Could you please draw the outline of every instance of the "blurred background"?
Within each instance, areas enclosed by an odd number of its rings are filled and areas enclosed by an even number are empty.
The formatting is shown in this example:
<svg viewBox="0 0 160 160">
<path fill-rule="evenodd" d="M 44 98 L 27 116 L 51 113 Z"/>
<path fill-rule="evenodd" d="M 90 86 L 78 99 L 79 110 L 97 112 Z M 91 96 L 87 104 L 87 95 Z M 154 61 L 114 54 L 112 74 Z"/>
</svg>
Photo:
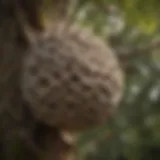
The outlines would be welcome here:
<svg viewBox="0 0 160 160">
<path fill-rule="evenodd" d="M 160 0 L 72 0 L 71 6 L 69 8 L 72 14 L 71 19 L 83 27 L 87 27 L 95 32 L 95 34 L 102 37 L 106 43 L 113 47 L 117 56 L 126 75 L 126 81 L 125 92 L 119 108 L 116 114 L 110 119 L 106 125 L 100 127 L 80 135 L 78 142 L 78 153 L 81 160 L 156 160 L 160 159 L 160 17 Z"/>
<path fill-rule="evenodd" d="M 96 34 L 100 36 L 114 48 L 126 75 L 126 87 L 124 96 L 117 113 L 109 121 L 106 125 L 88 132 L 81 134 L 78 143 L 78 148 L 80 160 L 156 160 L 160 159 L 160 18 L 160 1 L 156 0 L 73 0 L 71 10 L 73 14 L 72 19 L 83 26 L 93 30 Z"/>
</svg>

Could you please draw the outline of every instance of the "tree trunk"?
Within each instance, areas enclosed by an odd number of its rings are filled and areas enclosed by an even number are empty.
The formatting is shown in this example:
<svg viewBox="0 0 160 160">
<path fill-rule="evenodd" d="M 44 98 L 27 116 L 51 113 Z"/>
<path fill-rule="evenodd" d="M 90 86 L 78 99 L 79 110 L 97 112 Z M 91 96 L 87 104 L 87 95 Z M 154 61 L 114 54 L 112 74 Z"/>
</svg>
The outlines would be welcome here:
<svg viewBox="0 0 160 160">
<path fill-rule="evenodd" d="M 4 0 L 0 0 L 0 160 L 15 160 L 19 159 L 26 160 L 30 159 L 39 160 L 48 160 L 52 159 L 57 160 L 66 160 L 68 155 L 64 154 L 70 152 L 70 146 L 64 142 L 62 138 L 58 129 L 49 129 L 47 126 L 37 123 L 31 115 L 27 110 L 27 105 L 24 101 L 22 97 L 20 86 L 20 80 L 22 64 L 22 60 L 24 56 L 26 50 L 29 46 L 28 40 L 25 31 L 25 25 L 29 25 L 35 32 L 40 31 L 44 28 L 40 21 L 39 8 L 40 0 Z M 47 138 L 50 143 L 51 141 L 49 148 L 46 148 L 43 142 L 45 143 Z"/>
</svg>

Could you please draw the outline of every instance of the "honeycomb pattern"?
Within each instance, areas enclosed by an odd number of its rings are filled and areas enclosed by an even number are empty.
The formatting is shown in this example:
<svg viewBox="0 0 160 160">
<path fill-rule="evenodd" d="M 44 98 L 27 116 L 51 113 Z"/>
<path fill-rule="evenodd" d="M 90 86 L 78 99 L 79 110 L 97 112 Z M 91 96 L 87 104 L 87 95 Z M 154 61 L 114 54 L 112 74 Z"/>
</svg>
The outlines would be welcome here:
<svg viewBox="0 0 160 160">
<path fill-rule="evenodd" d="M 60 127 L 64 129 L 77 130 L 87 129 L 101 124 L 106 121 L 108 116 L 113 108 L 115 108 L 120 100 L 123 92 L 123 75 L 113 51 L 102 41 L 91 33 L 86 30 L 82 30 L 76 26 L 71 26 L 66 30 L 64 29 L 65 23 L 61 23 L 61 24 L 54 26 L 50 29 L 46 29 L 46 32 L 36 38 L 34 42 L 33 41 L 31 47 L 27 52 L 24 61 L 22 83 L 23 97 L 30 103 L 29 107 L 33 114 L 38 120 L 46 123 L 47 125 Z"/>
</svg>

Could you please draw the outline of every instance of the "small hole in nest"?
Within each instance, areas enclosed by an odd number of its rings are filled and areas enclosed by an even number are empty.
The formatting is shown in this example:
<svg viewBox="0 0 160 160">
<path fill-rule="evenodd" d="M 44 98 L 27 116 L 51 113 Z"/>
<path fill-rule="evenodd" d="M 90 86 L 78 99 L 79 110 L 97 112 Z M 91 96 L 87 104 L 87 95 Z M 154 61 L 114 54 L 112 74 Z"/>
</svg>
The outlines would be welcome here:
<svg viewBox="0 0 160 160">
<path fill-rule="evenodd" d="M 79 82 L 80 80 L 81 79 L 77 76 L 79 75 L 74 74 L 71 76 L 71 80 L 75 82 Z"/>
<path fill-rule="evenodd" d="M 56 109 L 57 107 L 57 103 L 55 102 L 50 102 L 48 105 L 50 109 Z"/>
<path fill-rule="evenodd" d="M 95 110 L 94 107 L 89 107 L 88 110 L 91 115 L 94 114 L 95 114 Z"/>
<path fill-rule="evenodd" d="M 45 77 L 39 77 L 39 85 L 42 87 L 49 87 L 49 80 Z"/>
<path fill-rule="evenodd" d="M 91 90 L 91 86 L 87 85 L 83 85 L 84 92 L 85 91 L 90 91 Z"/>
<path fill-rule="evenodd" d="M 61 74 L 59 72 L 55 71 L 53 71 L 53 74 L 52 74 L 54 78 L 58 78 L 57 79 L 61 78 Z"/>
<path fill-rule="evenodd" d="M 105 94 L 107 97 L 111 97 L 112 95 L 109 89 L 110 88 L 102 87 L 101 88 L 101 92 Z"/>
<path fill-rule="evenodd" d="M 66 104 L 67 109 L 74 109 L 75 107 L 73 103 L 70 103 Z"/>
</svg>

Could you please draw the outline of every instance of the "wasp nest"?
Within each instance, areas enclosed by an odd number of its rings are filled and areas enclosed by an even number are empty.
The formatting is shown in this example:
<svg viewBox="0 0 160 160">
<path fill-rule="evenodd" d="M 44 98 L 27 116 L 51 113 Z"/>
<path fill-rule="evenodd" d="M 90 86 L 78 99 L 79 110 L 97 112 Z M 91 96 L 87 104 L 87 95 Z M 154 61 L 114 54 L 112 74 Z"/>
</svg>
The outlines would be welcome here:
<svg viewBox="0 0 160 160">
<path fill-rule="evenodd" d="M 65 23 L 60 23 L 53 26 L 52 29 L 46 29 L 45 33 L 36 37 L 26 55 L 24 59 L 22 82 L 23 97 L 29 104 L 29 108 L 36 119 L 50 126 L 57 126 L 63 129 L 72 130 L 79 130 L 91 128 L 101 124 L 106 121 L 108 116 L 111 112 L 112 109 L 116 107 L 121 98 L 123 90 L 123 74 L 116 58 L 112 50 L 102 41 L 91 33 L 87 31 L 74 26 L 71 26 L 65 29 Z"/>
</svg>

